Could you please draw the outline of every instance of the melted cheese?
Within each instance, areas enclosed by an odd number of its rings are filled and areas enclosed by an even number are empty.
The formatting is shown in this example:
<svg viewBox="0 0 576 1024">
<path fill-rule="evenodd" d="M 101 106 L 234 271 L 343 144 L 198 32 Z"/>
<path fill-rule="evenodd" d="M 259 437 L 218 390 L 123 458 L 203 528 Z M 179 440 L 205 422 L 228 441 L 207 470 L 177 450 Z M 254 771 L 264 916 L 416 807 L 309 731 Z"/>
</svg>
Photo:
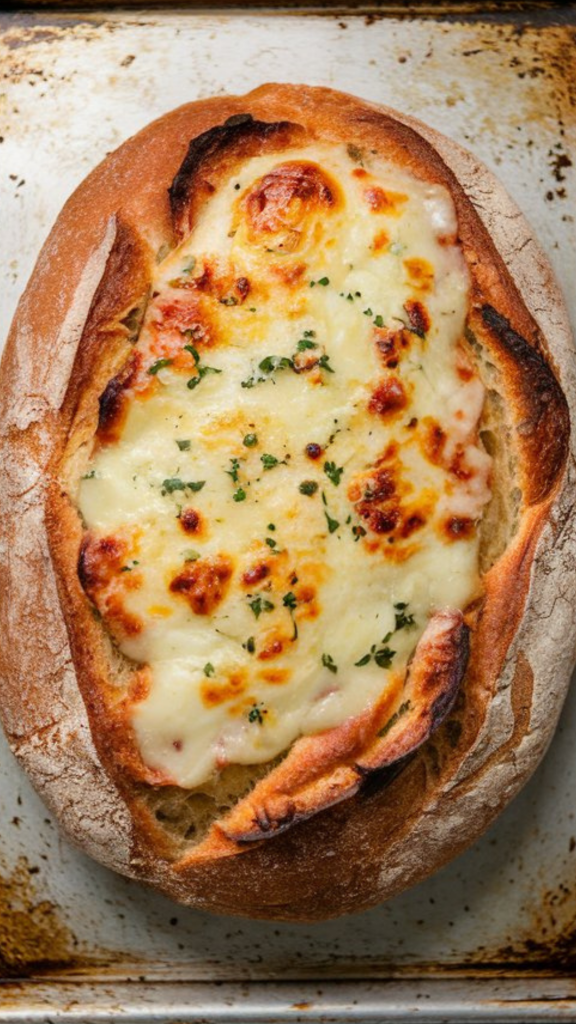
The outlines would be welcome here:
<svg viewBox="0 0 576 1024">
<path fill-rule="evenodd" d="M 409 658 L 432 611 L 446 606 L 464 608 L 479 591 L 477 522 L 488 498 L 489 458 L 476 441 L 484 391 L 462 342 L 468 303 L 469 278 L 457 245 L 454 206 L 443 187 L 426 184 L 377 159 L 365 170 L 339 146 L 250 159 L 206 204 L 194 231 L 160 266 L 115 431 L 98 443 L 78 498 L 93 562 L 105 561 L 88 588 L 125 655 L 148 667 L 147 684 L 129 706 L 129 717 L 142 761 L 162 780 L 193 788 L 228 763 L 262 763 L 284 751 L 297 737 L 337 725 L 401 685 Z M 122 542 L 111 563 L 106 538 Z"/>
</svg>

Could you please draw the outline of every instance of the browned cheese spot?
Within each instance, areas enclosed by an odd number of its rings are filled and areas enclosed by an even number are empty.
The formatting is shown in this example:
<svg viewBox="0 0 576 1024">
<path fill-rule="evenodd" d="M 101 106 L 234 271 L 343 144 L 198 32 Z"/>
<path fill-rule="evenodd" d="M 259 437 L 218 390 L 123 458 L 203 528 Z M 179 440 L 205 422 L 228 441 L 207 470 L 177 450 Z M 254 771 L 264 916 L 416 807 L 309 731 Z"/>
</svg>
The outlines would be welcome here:
<svg viewBox="0 0 576 1024">
<path fill-rule="evenodd" d="M 474 535 L 475 525 L 474 521 L 467 517 L 450 517 L 442 523 L 441 528 L 444 538 L 450 541 L 464 540 L 468 540 Z"/>
<path fill-rule="evenodd" d="M 434 271 L 432 266 L 428 260 L 417 258 L 404 259 L 403 263 L 409 282 L 413 287 L 421 291 L 430 291 L 434 282 Z"/>
<path fill-rule="evenodd" d="M 193 612 L 198 615 L 210 615 L 224 598 L 233 572 L 232 560 L 227 555 L 217 555 L 199 560 L 184 568 L 171 582 L 169 588 L 172 593 L 180 595 L 187 600 Z"/>
<path fill-rule="evenodd" d="M 117 637 L 124 637 L 137 635 L 142 631 L 143 625 L 140 617 L 128 611 L 125 606 L 126 591 L 138 589 L 142 581 L 140 573 L 135 571 L 124 571 L 131 554 L 131 544 L 125 539 L 112 536 L 94 539 L 89 533 L 83 540 L 79 556 L 78 573 L 81 584 L 102 615 L 113 634 Z"/>
<path fill-rule="evenodd" d="M 288 161 L 278 165 L 256 182 L 241 202 L 245 212 L 249 238 L 252 243 L 262 245 L 274 252 L 287 253 L 296 251 L 300 246 L 305 228 L 313 216 L 334 211 L 341 201 L 339 187 L 324 170 L 314 163 L 305 161 Z"/>
<path fill-rule="evenodd" d="M 378 385 L 373 392 L 369 401 L 368 406 L 369 411 L 385 419 L 390 419 L 398 415 L 407 405 L 407 397 L 402 383 L 397 377 L 391 377 Z"/>
<path fill-rule="evenodd" d="M 363 196 L 371 211 L 375 213 L 385 213 L 389 215 L 398 216 L 402 205 L 407 201 L 408 197 L 404 194 L 385 190 L 380 186 L 376 185 L 372 185 L 364 189 Z"/>
<path fill-rule="evenodd" d="M 398 365 L 400 359 L 403 353 L 409 349 L 413 343 L 413 334 L 408 330 L 404 328 L 397 329 L 381 328 L 373 327 L 373 338 L 380 357 L 384 365 L 389 369 L 395 369 Z"/>
<path fill-rule="evenodd" d="M 419 337 L 424 338 L 431 325 L 431 320 L 427 310 L 423 303 L 416 300 L 408 299 L 404 305 L 404 308 L 408 316 L 410 328 Z"/>
<path fill-rule="evenodd" d="M 229 677 L 223 682 L 219 682 L 207 681 L 201 685 L 200 692 L 202 701 L 206 707 L 215 707 L 227 701 L 232 700 L 240 696 L 245 690 L 247 685 L 246 672 L 243 670 L 238 670 L 231 673 Z"/>
<path fill-rule="evenodd" d="M 198 536 L 203 532 L 204 523 L 200 512 L 191 507 L 183 509 L 179 517 L 180 526 L 186 534 Z"/>
<path fill-rule="evenodd" d="M 374 236 L 371 247 L 374 252 L 379 252 L 388 246 L 390 240 L 389 236 L 386 231 L 382 229 Z"/>
<path fill-rule="evenodd" d="M 260 561 L 252 566 L 242 574 L 242 584 L 249 589 L 256 584 L 264 580 L 269 576 L 271 571 L 269 563 L 265 561 Z"/>
<path fill-rule="evenodd" d="M 274 669 L 269 669 L 261 670 L 258 674 L 261 679 L 271 685 L 282 685 L 288 682 L 291 674 L 290 670 L 282 668 L 283 669 L 278 668 Z"/>
</svg>

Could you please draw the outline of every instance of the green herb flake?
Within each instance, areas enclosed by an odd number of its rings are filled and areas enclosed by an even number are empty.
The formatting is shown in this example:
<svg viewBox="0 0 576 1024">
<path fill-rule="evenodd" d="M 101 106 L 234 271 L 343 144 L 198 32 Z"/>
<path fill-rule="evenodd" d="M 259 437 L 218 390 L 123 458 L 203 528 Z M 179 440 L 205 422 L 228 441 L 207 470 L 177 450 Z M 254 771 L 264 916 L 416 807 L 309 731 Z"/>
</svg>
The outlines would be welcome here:
<svg viewBox="0 0 576 1024">
<path fill-rule="evenodd" d="M 334 462 L 325 462 L 323 467 L 324 471 L 330 480 L 335 486 L 339 485 L 341 477 L 344 471 L 343 467 L 338 468 Z"/>
<path fill-rule="evenodd" d="M 286 460 L 280 460 L 272 454 L 264 453 L 260 458 L 264 468 L 264 470 L 270 470 L 276 466 L 282 464 L 286 464 Z"/>
<path fill-rule="evenodd" d="M 259 595 L 257 597 L 251 598 L 248 602 L 249 606 L 254 614 L 256 619 L 264 612 L 272 611 L 275 607 L 275 605 L 267 599 Z"/>
<path fill-rule="evenodd" d="M 371 654 L 369 653 L 364 656 L 358 661 L 353 664 L 357 667 L 361 667 L 364 666 L 370 662 L 371 658 Z"/>
<path fill-rule="evenodd" d="M 378 733 L 378 737 L 382 737 L 386 735 L 398 721 L 401 717 L 409 711 L 411 707 L 411 702 L 408 700 L 402 704 Z"/>
<path fill-rule="evenodd" d="M 176 439 L 176 443 L 180 451 L 186 451 L 190 450 L 191 444 L 190 439 Z"/>
<path fill-rule="evenodd" d="M 297 350 L 301 352 L 307 350 L 312 350 L 318 348 L 318 344 L 306 338 L 301 338 L 297 343 Z"/>
<path fill-rule="evenodd" d="M 318 280 L 318 284 L 324 287 L 329 286 L 330 282 L 329 278 L 325 276 Z"/>
<path fill-rule="evenodd" d="M 325 517 L 327 522 L 328 528 L 330 534 L 334 533 L 339 527 L 340 523 L 334 519 L 325 511 Z"/>
<path fill-rule="evenodd" d="M 247 496 L 245 490 L 241 487 L 239 487 L 232 496 L 233 500 L 238 503 L 245 501 Z"/>
<path fill-rule="evenodd" d="M 270 523 L 267 525 L 267 529 L 273 532 L 274 531 L 276 530 L 276 526 L 274 523 Z"/>
<path fill-rule="evenodd" d="M 160 358 L 153 363 L 148 369 L 147 371 L 149 375 L 155 375 L 162 369 L 172 364 L 173 359 L 169 358 Z"/>
<path fill-rule="evenodd" d="M 239 481 L 240 460 L 235 457 L 230 459 L 231 469 L 224 471 L 227 475 L 231 476 L 233 482 L 236 483 Z"/>
<path fill-rule="evenodd" d="M 297 599 L 294 593 L 291 591 L 283 596 L 283 606 L 292 609 L 296 608 L 297 604 Z"/>
<path fill-rule="evenodd" d="M 255 637 L 249 637 L 246 642 L 243 643 L 242 646 L 248 653 L 253 654 L 255 651 Z"/>
<path fill-rule="evenodd" d="M 327 354 L 323 354 L 318 361 L 318 366 L 323 369 L 331 373 L 335 372 L 333 368 L 329 364 L 329 357 Z"/>
<path fill-rule="evenodd" d="M 188 549 L 183 552 L 184 560 L 186 562 L 192 562 L 196 561 L 201 558 L 200 552 L 194 549 Z"/>
<path fill-rule="evenodd" d="M 382 316 L 378 315 L 374 318 L 373 323 L 379 328 L 383 328 L 384 326 L 384 320 Z"/>
<path fill-rule="evenodd" d="M 205 485 L 206 481 L 193 481 L 185 482 L 178 478 L 168 478 L 163 481 L 161 492 L 163 496 L 167 494 L 171 494 L 177 491 L 181 491 L 190 490 L 194 492 L 200 491 Z"/>
<path fill-rule="evenodd" d="M 200 361 L 200 356 L 197 349 L 191 344 L 184 345 L 184 350 L 189 352 L 193 357 L 195 364 L 198 365 Z"/>
<path fill-rule="evenodd" d="M 388 647 L 383 647 L 375 652 L 373 656 L 378 667 L 386 669 L 391 667 L 391 664 L 396 653 L 396 651 L 392 650 Z"/>
<path fill-rule="evenodd" d="M 318 490 L 318 482 L 311 480 L 306 480 L 301 482 L 299 486 L 299 492 L 304 495 L 311 496 L 315 494 Z"/>
<path fill-rule="evenodd" d="M 258 443 L 258 436 L 254 433 L 249 433 L 244 436 L 243 441 L 243 445 L 248 448 L 254 448 Z"/>
<path fill-rule="evenodd" d="M 266 539 L 265 537 L 265 543 L 272 549 L 276 547 L 277 545 L 277 541 L 272 538 L 267 537 Z"/>
<path fill-rule="evenodd" d="M 405 610 L 409 605 L 405 602 L 399 602 L 394 605 L 395 613 L 395 629 L 396 631 L 407 628 L 411 628 L 415 626 L 415 614 L 406 614 Z"/>
<path fill-rule="evenodd" d="M 373 312 L 371 308 L 368 308 L 364 310 L 363 313 L 365 316 L 372 316 L 373 314 Z"/>
<path fill-rule="evenodd" d="M 266 708 L 261 704 L 253 704 L 247 715 L 249 723 L 256 723 L 260 725 L 264 725 L 264 717 L 267 713 Z"/>
<path fill-rule="evenodd" d="M 214 676 L 215 670 L 213 664 L 209 662 L 205 664 L 203 671 L 205 676 L 209 678 Z"/>
<path fill-rule="evenodd" d="M 195 389 L 201 382 L 203 378 L 209 374 L 221 374 L 223 370 L 208 366 L 201 366 L 197 364 L 198 375 L 192 378 L 187 381 L 187 387 L 191 390 Z"/>
<path fill-rule="evenodd" d="M 338 668 L 330 654 L 322 654 L 321 663 L 325 667 L 334 674 L 338 673 Z"/>
<path fill-rule="evenodd" d="M 82 480 L 88 480 L 93 479 L 96 477 L 96 473 L 95 469 L 93 469 L 88 472 L 82 476 Z"/>
</svg>

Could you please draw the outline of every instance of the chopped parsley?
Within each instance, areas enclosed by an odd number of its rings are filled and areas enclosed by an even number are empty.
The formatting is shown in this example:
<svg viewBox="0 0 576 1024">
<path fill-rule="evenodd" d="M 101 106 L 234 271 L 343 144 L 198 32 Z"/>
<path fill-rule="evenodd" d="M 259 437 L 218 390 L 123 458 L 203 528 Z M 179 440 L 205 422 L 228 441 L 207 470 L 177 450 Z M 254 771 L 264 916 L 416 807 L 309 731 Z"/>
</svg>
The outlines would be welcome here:
<svg viewBox="0 0 576 1024">
<path fill-rule="evenodd" d="M 283 596 L 283 604 L 286 608 L 292 609 L 296 608 L 297 604 L 297 598 L 293 592 L 289 592 Z"/>
<path fill-rule="evenodd" d="M 267 537 L 266 539 L 265 537 L 265 543 L 272 549 L 276 547 L 277 545 L 277 541 L 272 538 Z"/>
<path fill-rule="evenodd" d="M 255 639 L 252 635 L 241 645 L 248 653 L 253 654 L 255 651 Z"/>
<path fill-rule="evenodd" d="M 187 387 L 191 390 L 195 389 L 201 382 L 204 377 L 209 374 L 221 374 L 223 370 L 212 367 L 200 365 L 200 356 L 197 349 L 191 344 L 185 344 L 184 349 L 192 354 L 197 370 L 197 376 L 190 378 L 187 382 Z"/>
<path fill-rule="evenodd" d="M 325 462 L 323 467 L 324 471 L 332 483 L 336 486 L 338 486 L 342 475 L 344 471 L 344 467 L 337 468 L 335 462 Z"/>
<path fill-rule="evenodd" d="M 226 474 L 231 476 L 233 482 L 238 484 L 239 478 L 238 474 L 240 467 L 240 460 L 234 457 L 230 459 L 231 466 L 230 470 L 225 470 Z"/>
<path fill-rule="evenodd" d="M 162 369 L 172 364 L 173 360 L 172 358 L 160 358 L 153 363 L 148 369 L 147 371 L 149 375 L 155 375 Z"/>
<path fill-rule="evenodd" d="M 251 598 L 248 602 L 250 608 L 254 614 L 256 619 L 264 612 L 272 611 L 275 607 L 275 605 L 267 599 L 259 595 L 257 597 Z"/>
<path fill-rule="evenodd" d="M 325 511 L 325 517 L 327 522 L 328 528 L 330 534 L 334 533 L 339 527 L 340 523 L 334 519 Z"/>
<path fill-rule="evenodd" d="M 372 316 L 373 314 L 373 312 L 371 308 L 368 308 L 364 310 L 363 313 L 365 316 Z"/>
<path fill-rule="evenodd" d="M 384 737 L 398 721 L 411 707 L 411 702 L 408 700 L 402 704 L 378 733 L 378 737 Z"/>
<path fill-rule="evenodd" d="M 96 473 L 95 469 L 93 469 L 88 472 L 82 476 L 82 480 L 86 480 L 93 479 L 96 477 Z"/>
<path fill-rule="evenodd" d="M 214 666 L 209 662 L 205 664 L 203 671 L 205 676 L 209 678 L 213 676 L 215 671 Z"/>
<path fill-rule="evenodd" d="M 299 492 L 304 495 L 311 496 L 315 494 L 318 490 L 319 485 L 316 481 L 310 480 L 306 480 L 301 482 L 299 486 Z"/>
<path fill-rule="evenodd" d="M 405 610 L 409 605 L 405 602 L 399 602 L 394 605 L 395 613 L 395 630 L 397 631 L 406 628 L 412 628 L 415 624 L 415 618 L 414 614 L 406 614 Z"/>
<path fill-rule="evenodd" d="M 301 338 L 297 343 L 297 350 L 300 352 L 308 350 L 312 350 L 318 348 L 318 344 L 307 338 Z"/>
<path fill-rule="evenodd" d="M 234 501 L 238 503 L 244 501 L 247 496 L 245 490 L 241 487 L 239 487 L 232 496 Z"/>
<path fill-rule="evenodd" d="M 286 464 L 286 460 L 280 460 L 276 457 L 274 455 L 265 453 L 260 458 L 264 468 L 264 470 L 270 470 L 278 465 Z"/>
<path fill-rule="evenodd" d="M 254 448 L 258 443 L 258 436 L 254 433 L 249 433 L 244 436 L 243 441 L 243 445 L 248 448 Z"/>
<path fill-rule="evenodd" d="M 358 662 L 354 663 L 356 667 L 361 667 L 366 665 L 373 659 L 379 668 L 389 668 L 397 651 L 392 650 L 387 646 L 378 647 L 378 645 L 372 645 L 370 652 L 362 657 Z M 383 639 L 382 644 L 385 645 L 391 634 L 389 634 Z"/>
<path fill-rule="evenodd" d="M 366 529 L 359 525 L 352 526 L 352 533 L 355 539 L 356 543 L 361 537 L 366 535 Z"/>
<path fill-rule="evenodd" d="M 257 384 L 272 379 L 274 373 L 279 372 L 288 368 L 293 369 L 294 365 L 293 360 L 287 357 L 282 357 L 271 355 L 261 360 L 258 367 L 262 375 L 254 375 L 241 382 L 241 387 L 246 388 L 252 388 Z"/>
<path fill-rule="evenodd" d="M 338 668 L 333 659 L 329 654 L 324 653 L 321 658 L 322 664 L 325 667 L 334 674 L 338 673 Z"/>
<path fill-rule="evenodd" d="M 163 480 L 161 495 L 171 494 L 177 491 L 181 491 L 190 490 L 194 492 L 200 491 L 204 486 L 206 481 L 183 482 L 180 478 L 175 477 Z"/>
<path fill-rule="evenodd" d="M 130 572 L 136 566 L 140 564 L 138 560 L 131 560 L 131 564 L 129 565 L 122 566 L 120 571 L 123 572 Z"/>
<path fill-rule="evenodd" d="M 191 390 L 195 389 L 201 382 L 204 377 L 209 374 L 221 374 L 223 370 L 208 366 L 201 366 L 197 364 L 198 375 L 192 378 L 187 381 L 187 387 Z"/>
<path fill-rule="evenodd" d="M 317 284 L 324 287 L 328 286 L 331 283 L 328 277 L 324 276 L 316 281 L 310 280 L 310 287 L 314 287 Z"/>
<path fill-rule="evenodd" d="M 318 366 L 323 369 L 331 373 L 335 372 L 333 368 L 329 364 L 329 357 L 327 354 L 323 354 L 318 361 Z"/>
<path fill-rule="evenodd" d="M 247 716 L 250 723 L 256 723 L 260 725 L 264 725 L 264 716 L 268 713 L 265 707 L 261 704 L 253 704 Z"/>
<path fill-rule="evenodd" d="M 373 323 L 379 328 L 383 328 L 384 326 L 384 320 L 382 316 L 378 315 L 374 318 Z"/>
<path fill-rule="evenodd" d="M 276 527 L 274 523 L 270 523 L 267 525 L 267 529 L 271 531 L 275 531 L 276 529 Z"/>
<path fill-rule="evenodd" d="M 185 451 L 190 450 L 191 445 L 191 441 L 188 439 L 176 439 L 176 443 L 180 451 Z"/>
</svg>

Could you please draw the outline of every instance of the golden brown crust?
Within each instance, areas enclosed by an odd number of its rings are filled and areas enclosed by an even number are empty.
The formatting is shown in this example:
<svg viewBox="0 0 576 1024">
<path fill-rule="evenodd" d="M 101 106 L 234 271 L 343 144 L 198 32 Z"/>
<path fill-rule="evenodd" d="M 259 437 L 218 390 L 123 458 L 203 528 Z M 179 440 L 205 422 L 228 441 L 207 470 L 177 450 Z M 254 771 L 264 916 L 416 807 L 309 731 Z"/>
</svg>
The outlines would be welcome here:
<svg viewBox="0 0 576 1024">
<path fill-rule="evenodd" d="M 85 836 L 81 826 L 69 826 L 76 839 L 118 868 L 155 884 L 179 900 L 221 911 L 279 918 L 318 918 L 369 905 L 418 880 L 475 838 L 534 767 L 547 742 L 564 689 L 557 690 L 548 725 L 541 711 L 542 696 L 525 655 L 513 647 L 534 629 L 530 582 L 539 558 L 554 565 L 549 538 L 542 549 L 540 538 L 557 506 L 565 510 L 572 498 L 563 479 L 570 429 L 566 402 L 549 364 L 554 359 L 568 365 L 562 339 L 544 338 L 463 186 L 438 152 L 443 148 L 467 174 L 466 158 L 434 133 L 343 94 L 303 87 L 265 86 L 244 97 L 225 97 L 184 106 L 149 126 L 94 171 L 66 205 L 47 244 L 19 309 L 3 362 L 5 386 L 0 397 L 0 426 L 19 473 L 34 465 L 32 534 L 42 546 L 45 519 L 57 584 L 35 608 L 35 626 L 23 655 L 4 650 L 2 669 L 6 682 L 3 713 L 6 728 L 36 781 L 61 812 L 62 796 L 42 780 L 39 748 L 27 739 L 59 716 L 84 724 L 83 707 L 60 698 L 62 671 L 55 662 L 54 645 L 66 646 L 62 614 L 67 622 L 73 667 L 73 687 L 80 688 L 96 745 L 100 800 L 105 789 L 119 816 L 129 807 L 132 828 L 120 850 L 109 836 Z M 314 790 L 316 776 L 300 778 L 301 792 L 288 789 L 270 810 L 264 783 L 261 810 L 241 802 L 202 856 L 174 863 L 169 843 L 122 769 L 122 742 L 114 755 L 106 737 L 125 729 L 120 689 L 116 700 L 110 670 L 111 648 L 82 591 L 75 567 L 83 531 L 67 489 L 78 475 L 97 421 L 98 399 L 107 381 L 122 365 L 130 348 L 128 314 L 144 302 L 154 253 L 190 227 L 205 184 L 245 155 L 285 146 L 301 134 L 362 148 L 379 149 L 420 178 L 448 186 L 457 209 L 461 245 L 473 280 L 471 330 L 497 371 L 510 425 L 511 448 L 517 460 L 516 484 L 525 494 L 517 533 L 485 578 L 485 596 L 473 636 L 471 664 L 456 710 L 434 739 L 435 758 L 426 743 L 395 778 L 387 767 L 396 742 L 396 757 L 403 757 L 401 737 L 412 721 L 403 714 L 379 746 L 361 752 L 357 735 L 343 760 L 341 747 L 333 752 L 337 767 L 329 780 L 334 799 Z M 461 631 L 431 701 L 454 699 L 463 649 Z M 36 660 L 35 714 L 23 711 L 19 680 L 25 658 Z M 0 609 L 7 635 L 15 645 L 29 601 L 17 597 L 11 618 L 4 598 Z M 501 707 L 508 684 L 513 725 L 504 740 L 500 726 L 486 739 L 485 726 Z M 507 764 L 512 750 L 518 759 L 504 786 L 491 771 Z M 287 813 L 302 819 L 321 806 L 327 809 L 283 833 Z M 3 524 L 4 542 L 21 549 L 17 526 Z M 8 562 L 11 586 L 27 594 L 28 580 L 18 583 L 14 562 Z M 31 567 L 37 585 L 47 571 L 45 556 Z M 21 509 L 26 483 L 7 492 Z M 61 355 L 58 369 L 45 368 L 47 353 Z M 455 836 L 450 827 L 459 815 L 466 821 Z M 43 331 L 37 331 L 39 296 L 43 311 Z M 430 721 L 418 723 L 422 740 L 430 730 Z M 64 757 L 58 740 L 53 761 Z M 373 781 L 360 787 L 368 769 Z M 572 642 L 563 656 L 571 663 Z M 23 400 L 17 389 L 36 398 Z"/>
</svg>

